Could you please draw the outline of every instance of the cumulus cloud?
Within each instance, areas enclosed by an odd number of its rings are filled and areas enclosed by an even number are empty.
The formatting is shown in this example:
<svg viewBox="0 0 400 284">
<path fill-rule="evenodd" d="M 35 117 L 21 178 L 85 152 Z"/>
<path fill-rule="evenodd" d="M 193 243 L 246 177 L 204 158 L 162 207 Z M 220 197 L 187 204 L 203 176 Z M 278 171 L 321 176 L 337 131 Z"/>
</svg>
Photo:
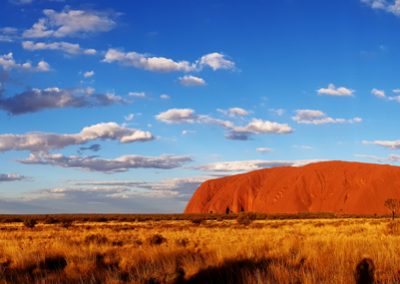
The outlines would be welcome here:
<svg viewBox="0 0 400 284">
<path fill-rule="evenodd" d="M 209 172 L 246 172 L 266 168 L 278 167 L 287 166 L 302 166 L 307 164 L 317 162 L 321 160 L 301 160 L 291 161 L 269 160 L 246 160 L 244 161 L 230 161 L 213 163 L 197 167 L 197 169 Z"/>
<path fill-rule="evenodd" d="M 380 90 L 375 88 L 371 90 L 371 94 L 372 94 L 377 97 L 380 98 L 385 98 L 386 96 L 384 90 Z"/>
<path fill-rule="evenodd" d="M 84 72 L 83 76 L 86 78 L 90 78 L 94 76 L 95 74 L 96 73 L 92 70 Z"/>
<path fill-rule="evenodd" d="M 170 109 L 164 112 L 159 113 L 156 117 L 157 120 L 170 124 L 175 123 L 193 123 L 197 121 L 198 117 L 194 110 L 192 109 L 187 108 L 181 109 L 173 108 L 175 109 Z"/>
<path fill-rule="evenodd" d="M 231 62 L 231 64 L 216 63 L 210 59 L 208 60 L 204 60 L 200 59 L 193 63 L 184 60 L 180 61 L 175 61 L 175 60 L 163 57 L 156 57 L 146 54 L 142 54 L 134 51 L 128 52 L 124 52 L 114 48 L 109 48 L 104 57 L 103 62 L 110 63 L 118 63 L 122 65 L 133 67 L 150 71 L 163 72 L 187 72 L 198 71 L 208 66 L 214 70 L 223 69 L 229 69 L 234 68 L 234 62 L 230 61 L 222 54 L 216 53 L 212 53 L 215 58 L 215 54 L 219 54 L 219 57 L 228 62 Z M 209 54 L 202 57 L 201 58 L 207 57 Z M 231 65 L 231 68 L 227 67 Z"/>
<path fill-rule="evenodd" d="M 12 52 L 10 52 L 10 53 L 2 55 L 0 55 L 0 67 L 1 65 L 4 70 L 9 70 L 13 69 L 29 71 L 40 72 L 46 72 L 50 71 L 50 66 L 47 62 L 42 60 L 38 62 L 36 66 L 33 65 L 29 62 L 21 63 L 17 63 L 14 58 Z"/>
<path fill-rule="evenodd" d="M 27 177 L 17 174 L 4 174 L 0 173 L 0 182 L 6 182 L 19 181 L 27 179 L 25 178 Z"/>
<path fill-rule="evenodd" d="M 166 94 L 161 94 L 160 97 L 160 99 L 166 100 L 170 99 L 170 96 Z"/>
<path fill-rule="evenodd" d="M 95 140 L 116 140 L 122 143 L 127 143 L 149 141 L 154 139 L 154 137 L 150 132 L 141 130 L 123 127 L 113 122 L 109 122 L 105 123 L 101 123 L 83 128 L 79 133 L 73 134 L 66 134 L 46 133 L 34 132 L 23 134 L 0 134 L 0 152 L 15 150 L 17 151 L 28 150 L 32 152 L 45 152 L 56 149 L 61 149 L 71 145 L 80 145 Z"/>
<path fill-rule="evenodd" d="M 391 149 L 395 150 L 400 149 L 400 140 L 381 140 L 367 141 L 365 140 L 361 143 L 368 145 L 376 145 L 390 149 Z"/>
<path fill-rule="evenodd" d="M 213 53 L 207 54 L 201 57 L 198 63 L 198 65 L 202 66 L 200 67 L 207 66 L 211 68 L 215 71 L 215 70 L 224 69 L 230 70 L 235 68 L 235 66 L 234 62 L 227 59 L 224 55 L 220 53 L 215 52 Z"/>
<path fill-rule="evenodd" d="M 226 110 L 224 109 L 218 109 L 216 110 L 225 115 L 227 115 L 231 117 L 242 116 L 246 116 L 250 114 L 250 112 L 242 108 L 238 107 L 233 107 Z"/>
<path fill-rule="evenodd" d="M 186 75 L 184 76 L 179 78 L 179 83 L 184 86 L 203 86 L 206 84 L 205 80 L 199 77 L 194 76 L 190 75 Z"/>
<path fill-rule="evenodd" d="M 65 156 L 62 154 L 51 154 L 42 152 L 40 153 L 31 153 L 29 157 L 24 160 L 19 161 L 24 164 L 49 165 L 57 166 L 67 168 L 79 168 L 91 171 L 95 171 L 108 173 L 119 172 L 124 172 L 130 169 L 144 168 L 163 169 L 171 169 L 180 167 L 185 163 L 192 161 L 191 157 L 185 156 L 162 155 L 158 157 L 152 157 L 133 155 L 122 156 L 114 159 L 105 159 L 89 156 L 90 157 L 74 156 Z"/>
<path fill-rule="evenodd" d="M 223 127 L 229 131 L 225 138 L 236 140 L 248 140 L 251 135 L 256 134 L 285 134 L 290 133 L 294 130 L 289 125 L 253 118 L 246 126 L 236 126 L 230 121 L 214 118 L 208 115 L 197 115 L 193 109 L 186 108 L 184 109 L 174 109 L 170 109 L 157 115 L 155 119 L 169 124 L 188 123 L 211 124 L 217 125 Z"/>
<path fill-rule="evenodd" d="M 94 55 L 98 52 L 94 49 L 90 48 L 91 49 L 86 49 L 82 48 L 79 44 L 75 43 L 63 42 L 53 42 L 49 43 L 43 42 L 23 41 L 22 43 L 22 47 L 26 50 L 34 51 L 41 50 L 55 50 L 63 52 L 72 55 L 77 55 L 81 54 L 86 55 Z"/>
<path fill-rule="evenodd" d="M 317 91 L 318 95 L 340 96 L 353 96 L 354 90 L 349 89 L 345 87 L 340 87 L 336 88 L 334 84 L 329 84 L 327 88 L 321 88 L 318 90 Z"/>
<path fill-rule="evenodd" d="M 396 0 L 361 0 L 361 2 L 367 5 L 373 9 L 380 10 L 396 15 L 396 16 L 400 16 L 400 1 Z"/>
<path fill-rule="evenodd" d="M 69 37 L 83 35 L 100 32 L 105 32 L 110 30 L 117 24 L 106 14 L 94 11 L 74 10 L 65 9 L 60 12 L 50 9 L 43 10 L 44 17 L 39 19 L 31 28 L 24 31 L 22 36 L 25 38 L 48 38 L 52 37 L 57 38 Z"/>
<path fill-rule="evenodd" d="M 57 87 L 51 87 L 53 88 L 39 89 L 31 89 L 15 95 L 7 97 L 3 95 L 0 95 L 0 108 L 12 115 L 18 115 L 28 113 L 37 112 L 46 109 L 54 109 L 72 107 L 77 108 L 88 107 L 107 106 L 117 104 L 127 103 L 123 98 L 110 93 L 102 94 L 93 94 L 93 89 L 74 89 L 70 90 L 66 89 L 61 89 Z"/>
<path fill-rule="evenodd" d="M 247 125 L 243 126 L 236 126 L 232 127 L 226 136 L 227 139 L 236 140 L 246 140 L 250 139 L 251 135 L 258 134 L 288 134 L 293 132 L 293 129 L 287 124 L 283 124 L 266 120 L 259 119 L 253 118 Z"/>
<path fill-rule="evenodd" d="M 300 124 L 312 124 L 316 125 L 325 124 L 335 124 L 354 123 L 358 123 L 362 122 L 362 119 L 358 117 L 350 118 L 352 119 L 334 118 L 330 117 L 322 111 L 318 110 L 300 109 L 301 110 L 296 110 L 296 115 L 292 117 L 293 120 Z"/>
</svg>

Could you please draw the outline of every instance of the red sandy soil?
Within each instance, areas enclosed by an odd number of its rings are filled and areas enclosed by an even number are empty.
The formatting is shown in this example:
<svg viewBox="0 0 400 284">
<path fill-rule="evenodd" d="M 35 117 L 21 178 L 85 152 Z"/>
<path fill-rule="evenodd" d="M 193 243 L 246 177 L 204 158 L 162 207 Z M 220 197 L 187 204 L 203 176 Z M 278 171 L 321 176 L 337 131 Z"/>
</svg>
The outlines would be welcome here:
<svg viewBox="0 0 400 284">
<path fill-rule="evenodd" d="M 358 214 L 386 214 L 390 212 L 384 206 L 384 201 L 389 198 L 395 198 L 400 199 L 400 167 L 395 166 L 339 161 L 328 161 L 315 163 L 300 167 L 280 167 L 261 170 L 205 181 L 196 191 L 185 209 L 185 213 L 226 213 L 227 209 L 232 212 L 288 213 L 311 212 L 328 212 Z"/>
</svg>

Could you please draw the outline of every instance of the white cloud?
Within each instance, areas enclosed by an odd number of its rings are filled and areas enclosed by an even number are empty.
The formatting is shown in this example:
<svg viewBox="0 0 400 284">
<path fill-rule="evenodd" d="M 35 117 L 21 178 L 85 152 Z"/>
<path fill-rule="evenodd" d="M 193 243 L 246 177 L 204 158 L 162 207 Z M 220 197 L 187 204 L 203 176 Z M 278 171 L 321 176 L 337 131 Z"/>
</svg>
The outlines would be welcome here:
<svg viewBox="0 0 400 284">
<path fill-rule="evenodd" d="M 226 110 L 222 109 L 218 109 L 216 110 L 222 113 L 222 114 L 227 115 L 231 117 L 242 116 L 246 116 L 250 114 L 250 112 L 242 108 L 238 107 L 233 107 Z"/>
<path fill-rule="evenodd" d="M 116 62 L 120 64 L 150 71 L 167 72 L 180 71 L 184 72 L 188 72 L 192 71 L 196 69 L 195 65 L 191 64 L 187 61 L 179 61 L 177 62 L 171 59 L 166 58 L 162 57 L 150 57 L 147 55 L 138 53 L 133 51 L 125 53 L 116 49 L 110 48 L 106 53 L 103 61 L 107 63 L 111 63 Z"/>
<path fill-rule="evenodd" d="M 170 96 L 166 94 L 161 94 L 160 97 L 161 99 L 166 100 L 170 99 Z"/>
<path fill-rule="evenodd" d="M 230 70 L 235 68 L 235 64 L 234 62 L 227 59 L 224 55 L 220 53 L 215 52 L 203 56 L 200 58 L 199 63 L 200 66 L 208 66 L 214 70 L 225 69 Z"/>
<path fill-rule="evenodd" d="M 383 99 L 389 101 L 393 101 L 399 103 L 400 103 L 400 95 L 394 96 L 390 96 L 386 95 L 384 90 L 380 90 L 375 88 L 371 90 L 371 94 L 372 94 L 378 98 Z M 400 89 L 392 89 L 393 93 L 398 94 L 400 93 Z"/>
<path fill-rule="evenodd" d="M 256 151 L 260 153 L 268 153 L 272 151 L 272 149 L 267 147 L 260 147 L 256 148 Z"/>
<path fill-rule="evenodd" d="M 361 0 L 361 2 L 369 6 L 373 9 L 382 10 L 395 15 L 398 16 L 400 16 L 400 1 L 398 0 Z"/>
<path fill-rule="evenodd" d="M 203 86 L 206 84 L 205 80 L 199 77 L 194 76 L 190 75 L 186 75 L 184 76 L 179 78 L 179 83 L 184 86 Z"/>
<path fill-rule="evenodd" d="M 284 134 L 291 133 L 293 130 L 288 124 L 281 124 L 276 122 L 266 121 L 259 119 L 252 119 L 246 126 L 235 126 L 232 122 L 214 118 L 208 115 L 197 115 L 194 110 L 189 108 L 181 109 L 174 109 L 170 109 L 157 115 L 156 114 L 156 119 L 169 124 L 186 123 L 212 124 L 220 126 L 228 130 L 227 139 L 238 140 L 248 140 L 251 135 L 256 134 Z"/>
<path fill-rule="evenodd" d="M 307 164 L 317 162 L 321 160 L 298 160 L 292 161 L 270 160 L 246 160 L 244 161 L 233 161 L 221 162 L 213 163 L 197 167 L 197 169 L 210 172 L 245 172 L 267 168 L 286 166 L 302 166 Z"/>
<path fill-rule="evenodd" d="M 288 134 L 293 132 L 293 129 L 287 124 L 283 124 L 275 122 L 259 119 L 253 118 L 247 125 L 243 126 L 234 126 L 229 132 L 226 138 L 234 140 L 248 140 L 252 134 Z"/>
<path fill-rule="evenodd" d="M 144 98 L 146 97 L 146 93 L 144 92 L 130 92 L 129 91 L 128 96 L 138 98 Z"/>
<path fill-rule="evenodd" d="M 296 115 L 292 117 L 293 120 L 300 124 L 312 124 L 316 125 L 325 124 L 333 124 L 354 123 L 358 123 L 362 122 L 362 118 L 356 117 L 349 119 L 337 118 L 333 118 L 328 116 L 323 112 L 319 110 L 300 109 L 302 110 L 296 110 Z"/>
<path fill-rule="evenodd" d="M 73 145 L 80 145 L 95 140 L 116 140 L 122 143 L 127 143 L 149 141 L 154 139 L 154 136 L 149 132 L 136 129 L 123 127 L 113 122 L 108 122 L 106 123 L 101 123 L 83 128 L 79 133 L 73 134 L 64 134 L 48 133 L 34 132 L 23 134 L 0 134 L 0 152 L 15 150 L 18 151 L 27 150 L 33 152 L 45 152 L 56 149 L 61 149 Z"/>
<path fill-rule="evenodd" d="M 345 87 L 340 87 L 336 88 L 334 84 L 329 84 L 327 88 L 321 88 L 318 90 L 317 91 L 318 95 L 340 96 L 353 96 L 354 90 L 349 89 Z"/>
<path fill-rule="evenodd" d="M 400 149 L 400 140 L 381 140 L 369 141 L 363 140 L 362 143 L 367 145 L 369 144 L 373 145 L 377 145 L 383 147 L 395 150 Z"/>
<path fill-rule="evenodd" d="M 67 168 L 79 168 L 91 171 L 96 171 L 108 173 L 117 172 L 124 172 L 130 169 L 144 168 L 171 169 L 180 167 L 185 163 L 192 161 L 191 157 L 184 156 L 162 155 L 158 157 L 152 157 L 133 155 L 122 156 L 114 159 L 105 159 L 89 156 L 90 157 L 74 156 L 65 156 L 61 154 L 35 153 L 31 153 L 27 159 L 19 161 L 22 163 L 27 164 L 52 165 Z"/>
<path fill-rule="evenodd" d="M 46 72 L 50 71 L 50 66 L 47 62 L 43 61 L 39 61 L 37 65 L 33 66 L 30 62 L 21 63 L 17 63 L 14 58 L 12 52 L 10 52 L 10 53 L 2 55 L 0 55 L 0 67 L 1 65 L 4 70 L 9 70 L 13 69 L 38 72 Z"/>
<path fill-rule="evenodd" d="M 42 50 L 56 50 L 61 51 L 68 54 L 75 55 L 81 54 L 86 55 L 94 55 L 98 52 L 94 49 L 86 49 L 82 48 L 79 44 L 66 42 L 55 42 L 47 43 L 43 42 L 23 41 L 22 43 L 22 47 L 27 50 L 33 51 Z"/>
<path fill-rule="evenodd" d="M 129 66 L 150 71 L 163 72 L 189 72 L 202 70 L 203 68 L 208 66 L 214 70 L 223 69 L 231 69 L 227 66 L 234 66 L 234 63 L 225 59 L 224 59 L 224 55 L 220 54 L 219 58 L 221 58 L 231 63 L 231 65 L 222 63 L 218 64 L 210 59 L 201 61 L 201 59 L 193 63 L 184 60 L 180 61 L 175 61 L 175 60 L 163 57 L 157 57 L 151 56 L 147 54 L 142 54 L 134 51 L 128 52 L 124 52 L 120 50 L 113 48 L 109 48 L 104 57 L 103 62 L 110 63 L 118 63 L 122 65 Z M 202 57 L 203 58 L 208 58 L 209 54 Z M 214 58 L 217 53 L 212 53 Z"/>
<path fill-rule="evenodd" d="M 157 120 L 170 124 L 177 123 L 192 123 L 197 122 L 198 117 L 193 109 L 185 108 L 186 109 L 181 109 L 173 108 L 175 109 L 170 109 L 164 112 L 159 113 L 156 117 Z"/>
<path fill-rule="evenodd" d="M 90 78 L 94 76 L 95 74 L 96 73 L 92 70 L 90 71 L 88 71 L 84 72 L 83 76 L 86 78 Z"/>
<path fill-rule="evenodd" d="M 384 90 L 380 90 L 375 88 L 371 90 L 371 94 L 372 94 L 377 97 L 380 98 L 385 98 L 386 96 Z"/>
<path fill-rule="evenodd" d="M 28 38 L 47 38 L 51 37 L 58 38 L 83 35 L 91 33 L 104 32 L 111 30 L 115 26 L 115 22 L 105 14 L 94 11 L 74 10 L 70 10 L 66 9 L 60 12 L 50 9 L 45 9 L 42 13 L 46 16 L 39 19 L 31 28 L 24 31 L 23 33 L 23 37 Z"/>
</svg>

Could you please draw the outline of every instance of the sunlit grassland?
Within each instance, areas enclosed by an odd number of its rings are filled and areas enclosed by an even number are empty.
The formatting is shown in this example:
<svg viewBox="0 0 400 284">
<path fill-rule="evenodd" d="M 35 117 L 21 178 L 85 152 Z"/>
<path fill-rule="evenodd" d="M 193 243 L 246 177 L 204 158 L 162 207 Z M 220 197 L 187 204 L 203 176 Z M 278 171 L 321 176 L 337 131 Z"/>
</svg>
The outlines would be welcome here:
<svg viewBox="0 0 400 284">
<path fill-rule="evenodd" d="M 400 281 L 400 228 L 397 223 L 385 218 L 301 219 L 257 220 L 248 225 L 240 225 L 235 219 L 221 219 L 215 220 L 185 220 L 109 221 L 103 222 L 75 221 L 70 224 L 55 222 L 46 225 L 42 220 L 33 228 L 27 228 L 21 223 L 5 223 L 0 225 L 0 273 L 2 282 L 15 283 L 171 283 L 353 283 L 356 265 L 364 258 L 371 258 L 375 267 L 375 280 L 381 283 L 395 283 Z"/>
</svg>

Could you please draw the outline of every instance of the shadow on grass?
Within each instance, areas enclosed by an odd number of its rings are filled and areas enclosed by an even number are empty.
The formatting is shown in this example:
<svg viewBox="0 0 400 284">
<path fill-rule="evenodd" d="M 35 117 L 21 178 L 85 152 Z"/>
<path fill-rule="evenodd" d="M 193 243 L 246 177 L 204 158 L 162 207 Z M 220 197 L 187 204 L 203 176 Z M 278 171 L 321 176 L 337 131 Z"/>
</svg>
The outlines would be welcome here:
<svg viewBox="0 0 400 284">
<path fill-rule="evenodd" d="M 243 284 L 252 283 L 254 279 L 254 283 L 261 281 L 266 278 L 268 270 L 268 266 L 271 264 L 272 260 L 268 259 L 254 260 L 246 259 L 241 260 L 229 260 L 225 262 L 219 266 L 211 266 L 204 269 L 200 271 L 196 274 L 190 278 L 186 280 L 181 279 L 177 279 L 176 284 L 186 283 L 201 284 L 207 283 L 208 284 L 222 284 L 226 283 L 239 284 Z"/>
</svg>

